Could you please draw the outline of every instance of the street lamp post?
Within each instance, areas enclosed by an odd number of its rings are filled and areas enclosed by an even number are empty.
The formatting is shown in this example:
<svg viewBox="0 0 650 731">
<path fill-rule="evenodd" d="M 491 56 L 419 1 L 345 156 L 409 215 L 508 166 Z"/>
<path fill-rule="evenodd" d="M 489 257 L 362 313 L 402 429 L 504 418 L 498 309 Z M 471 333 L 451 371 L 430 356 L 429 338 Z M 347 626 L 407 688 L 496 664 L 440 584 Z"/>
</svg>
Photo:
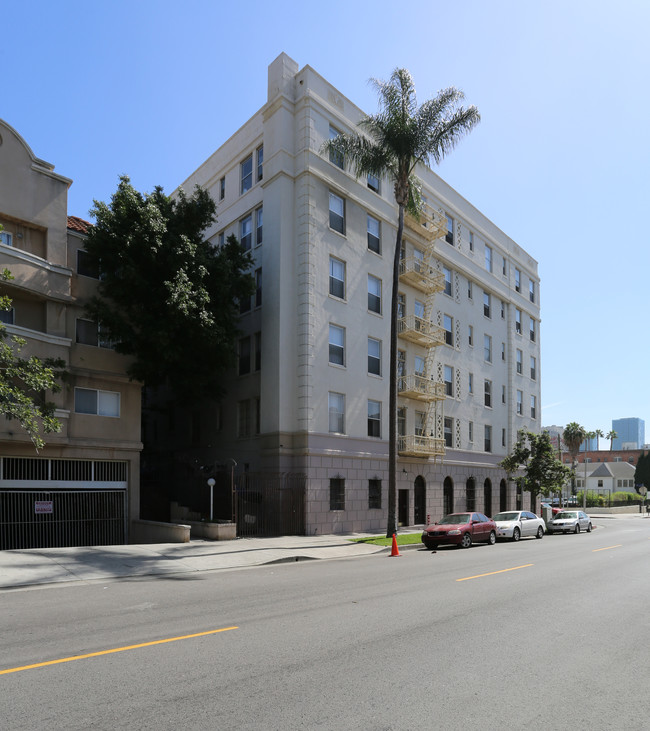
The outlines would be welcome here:
<svg viewBox="0 0 650 731">
<path fill-rule="evenodd" d="M 207 481 L 207 483 L 210 488 L 210 520 L 212 523 L 213 517 L 213 490 L 215 483 L 215 479 L 211 477 Z"/>
</svg>

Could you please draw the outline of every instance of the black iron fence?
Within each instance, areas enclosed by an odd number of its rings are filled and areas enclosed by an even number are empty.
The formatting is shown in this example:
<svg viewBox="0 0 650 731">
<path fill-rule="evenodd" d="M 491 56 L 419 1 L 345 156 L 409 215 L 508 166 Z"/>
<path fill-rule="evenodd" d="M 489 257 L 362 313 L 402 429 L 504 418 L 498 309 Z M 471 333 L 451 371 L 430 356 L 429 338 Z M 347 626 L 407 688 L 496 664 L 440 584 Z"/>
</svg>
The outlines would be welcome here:
<svg viewBox="0 0 650 731">
<path fill-rule="evenodd" d="M 264 536 L 305 535 L 305 509 L 306 475 L 288 473 L 276 475 L 245 473 L 235 477 L 233 482 L 235 515 L 238 536 Z"/>
</svg>

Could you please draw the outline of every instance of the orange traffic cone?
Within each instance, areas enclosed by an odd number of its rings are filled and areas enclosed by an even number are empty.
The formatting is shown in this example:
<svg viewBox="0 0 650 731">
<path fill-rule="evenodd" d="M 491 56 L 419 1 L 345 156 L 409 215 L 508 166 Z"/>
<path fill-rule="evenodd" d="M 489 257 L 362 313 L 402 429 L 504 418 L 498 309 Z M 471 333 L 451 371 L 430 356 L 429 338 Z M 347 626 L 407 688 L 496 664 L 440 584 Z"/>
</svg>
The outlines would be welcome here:
<svg viewBox="0 0 650 731">
<path fill-rule="evenodd" d="M 398 548 L 396 537 L 395 533 L 393 534 L 392 547 L 390 557 L 398 556 L 399 558 L 400 554 Z"/>
</svg>

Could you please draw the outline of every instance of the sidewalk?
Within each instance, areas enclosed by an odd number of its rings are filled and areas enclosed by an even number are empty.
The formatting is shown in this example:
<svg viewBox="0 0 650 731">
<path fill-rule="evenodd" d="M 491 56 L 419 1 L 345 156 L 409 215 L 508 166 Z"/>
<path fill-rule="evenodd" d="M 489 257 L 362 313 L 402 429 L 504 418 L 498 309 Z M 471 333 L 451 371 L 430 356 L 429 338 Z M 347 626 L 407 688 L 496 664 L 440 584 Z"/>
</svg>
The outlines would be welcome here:
<svg viewBox="0 0 650 731">
<path fill-rule="evenodd" d="M 267 564 L 316 559 L 330 559 L 362 556 L 389 550 L 383 547 L 352 542 L 348 540 L 362 535 L 290 536 L 271 538 L 241 538 L 230 541 L 214 541 L 194 540 L 188 543 L 180 543 L 32 549 L 0 551 L 0 590 L 34 585 L 111 579 L 243 568 Z"/>
</svg>

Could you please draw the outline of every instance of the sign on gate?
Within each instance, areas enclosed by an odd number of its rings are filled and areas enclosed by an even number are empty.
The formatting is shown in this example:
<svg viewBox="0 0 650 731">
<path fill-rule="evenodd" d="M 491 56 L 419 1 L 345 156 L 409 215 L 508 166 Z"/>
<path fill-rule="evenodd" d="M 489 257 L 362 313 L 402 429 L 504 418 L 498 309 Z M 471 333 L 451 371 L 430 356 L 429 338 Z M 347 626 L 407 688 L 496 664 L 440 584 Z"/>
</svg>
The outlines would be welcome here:
<svg viewBox="0 0 650 731">
<path fill-rule="evenodd" d="M 53 514 L 53 500 L 47 501 L 35 501 L 34 504 L 35 510 L 35 514 Z"/>
</svg>

